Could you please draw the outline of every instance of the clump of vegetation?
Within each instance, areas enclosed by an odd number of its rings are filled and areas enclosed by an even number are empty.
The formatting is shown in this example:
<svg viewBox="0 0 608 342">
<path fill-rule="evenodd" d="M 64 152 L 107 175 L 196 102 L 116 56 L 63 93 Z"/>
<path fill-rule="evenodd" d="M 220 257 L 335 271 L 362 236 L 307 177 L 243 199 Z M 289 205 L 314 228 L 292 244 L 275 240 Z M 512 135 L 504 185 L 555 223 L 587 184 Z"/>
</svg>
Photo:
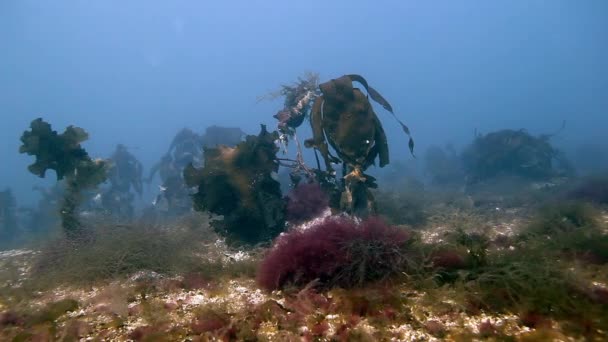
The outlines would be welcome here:
<svg viewBox="0 0 608 342">
<path fill-rule="evenodd" d="M 592 205 L 582 202 L 565 202 L 560 204 L 548 205 L 541 209 L 536 219 L 531 223 L 521 239 L 534 241 L 535 235 L 545 248 L 557 252 L 564 256 L 572 257 L 593 264 L 603 264 L 608 262 L 608 235 L 603 231 L 599 213 Z"/>
<path fill-rule="evenodd" d="M 30 123 L 31 131 L 25 131 L 21 137 L 20 153 L 36 156 L 36 162 L 28 166 L 28 171 L 44 179 L 47 169 L 55 170 L 57 180 L 66 179 L 66 191 L 60 211 L 64 232 L 67 237 L 75 240 L 83 237 L 83 228 L 78 218 L 78 207 L 83 199 L 82 191 L 94 188 L 106 180 L 108 166 L 106 161 L 91 159 L 86 151 L 80 144 L 88 138 L 88 134 L 80 127 L 69 126 L 61 135 L 51 129 L 51 125 L 39 118 Z"/>
<path fill-rule="evenodd" d="M 535 329 L 550 328 L 552 321 L 559 321 L 564 330 L 571 334 L 592 339 L 601 336 L 608 326 L 601 318 L 607 314 L 605 288 L 592 282 L 606 283 L 608 276 L 592 264 L 605 263 L 608 259 L 608 236 L 603 232 L 597 211 L 587 203 L 570 202 L 549 205 L 541 208 L 523 232 L 511 239 L 507 248 L 498 244 L 492 244 L 485 234 L 466 232 L 465 227 L 459 227 L 453 232 L 443 237 L 443 241 L 425 246 L 427 256 L 417 276 L 408 278 L 416 286 L 424 290 L 431 301 L 448 296 L 462 306 L 459 307 L 473 316 L 481 312 L 504 313 L 511 312 L 519 315 L 521 324 Z"/>
<path fill-rule="evenodd" d="M 53 323 L 60 317 L 68 312 L 78 309 L 79 304 L 75 299 L 65 298 L 67 299 L 60 300 L 56 302 L 52 302 L 48 304 L 38 312 L 33 315 L 30 319 L 30 324 L 38 324 L 46 322 Z"/>
<path fill-rule="evenodd" d="M 234 148 L 222 146 L 215 148 L 205 149 L 205 164 L 203 168 L 197 169 L 190 165 L 184 170 L 184 178 L 188 186 L 197 188 L 197 193 L 192 196 L 195 210 L 207 211 L 217 215 L 222 215 L 223 219 L 211 223 L 216 232 L 225 237 L 229 243 L 236 244 L 240 243 L 253 244 L 272 239 L 284 229 L 285 217 L 285 206 L 279 184 L 272 175 L 278 171 L 279 165 L 276 156 L 278 149 L 274 142 L 279 138 L 276 132 L 269 133 L 263 125 L 259 136 L 249 136 Z"/>
<path fill-rule="evenodd" d="M 277 127 L 280 133 L 287 136 L 295 138 L 295 130 L 303 123 L 311 108 L 313 102 L 318 95 L 319 74 L 308 72 L 303 77 L 299 77 L 297 82 L 291 85 L 282 85 L 280 90 L 261 97 L 257 100 L 271 99 L 272 100 L 281 97 L 285 97 L 284 102 L 284 107 L 273 116 L 278 122 Z M 280 139 L 286 144 L 289 143 L 285 136 Z"/>
<path fill-rule="evenodd" d="M 52 340 L 52 335 L 58 335 L 58 327 L 57 320 L 68 313 L 77 310 L 80 306 L 77 300 L 69 298 L 65 298 L 58 301 L 48 303 L 40 308 L 23 312 L 19 312 L 10 310 L 0 314 L 0 337 L 4 340 L 20 341 L 43 340 Z"/>
<path fill-rule="evenodd" d="M 303 286 L 314 281 L 323 286 L 335 286 L 348 287 L 359 286 L 368 282 L 386 278 L 406 268 L 408 261 L 408 245 L 414 240 L 408 231 L 387 225 L 379 219 L 369 219 L 360 223 L 348 218 L 331 217 L 305 230 L 293 230 L 279 237 L 271 251 L 262 261 L 257 276 L 258 283 L 263 289 L 274 290 L 288 285 Z"/>
<path fill-rule="evenodd" d="M 555 255 L 535 245 L 528 247 L 521 247 L 513 251 L 507 251 L 493 256 L 487 265 L 478 270 L 475 276 L 468 279 L 463 288 L 466 292 L 469 310 L 475 312 L 479 310 L 489 310 L 493 312 L 517 312 L 523 324 L 533 328 L 539 328 L 552 319 L 564 322 L 564 326 L 576 334 L 594 335 L 608 327 L 599 317 L 605 317 L 608 312 L 607 307 L 594 297 L 590 285 L 583 281 L 578 273 L 566 264 L 555 259 Z M 589 331 L 584 331 L 584 326 L 595 327 Z"/>
<path fill-rule="evenodd" d="M 328 197 L 321 188 L 318 183 L 299 183 L 287 196 L 287 220 L 294 224 L 299 224 L 319 216 L 329 205 L 329 201 Z"/>
<path fill-rule="evenodd" d="M 574 232 L 578 230 L 585 230 L 590 231 L 595 229 L 599 222 L 599 213 L 591 205 L 581 202 L 563 202 L 559 203 L 546 205 L 540 209 L 536 217 L 531 223 L 527 229 L 527 233 L 554 237 L 561 234 Z"/>
<path fill-rule="evenodd" d="M 454 230 L 448 233 L 444 236 L 444 241 L 423 246 L 426 257 L 421 260 L 418 268 L 421 272 L 415 276 L 421 279 L 426 279 L 430 276 L 436 284 L 440 285 L 447 284 L 451 284 L 474 277 L 482 268 L 488 264 L 488 253 L 490 242 L 488 238 L 483 234 L 466 232 L 463 227 L 457 226 Z"/>
<path fill-rule="evenodd" d="M 214 242 L 215 235 L 209 231 L 207 226 L 198 221 L 173 224 L 172 228 L 135 223 L 126 225 L 92 224 L 91 239 L 85 248 L 67 239 L 60 239 L 52 241 L 45 246 L 34 261 L 31 279 L 29 286 L 40 286 L 45 287 L 64 284 L 89 284 L 101 280 L 126 278 L 140 271 L 157 273 L 163 275 L 171 275 L 195 273 L 204 273 L 210 278 L 229 271 L 225 269 L 225 261 L 213 255 L 215 246 Z M 222 254 L 218 250 L 216 254 Z"/>
<path fill-rule="evenodd" d="M 462 155 L 462 160 L 468 182 L 473 183 L 492 179 L 499 176 L 514 176 L 532 180 L 545 179 L 555 176 L 571 174 L 572 170 L 563 154 L 552 146 L 549 141 L 550 136 L 546 135 L 535 137 L 522 129 L 517 131 L 507 129 L 476 136 L 471 145 L 466 148 Z"/>
<path fill-rule="evenodd" d="M 286 289 L 281 295 L 281 300 L 270 298 L 258 304 L 246 306 L 241 312 L 234 312 L 224 305 L 210 304 L 198 308 L 188 329 L 199 338 L 213 340 L 237 340 L 241 341 L 268 340 L 304 340 L 361 341 L 362 336 L 368 341 L 397 339 L 398 334 L 391 330 L 390 326 L 398 325 L 402 322 L 411 321 L 405 298 L 397 291 L 384 284 L 353 289 L 334 289 L 330 291 L 318 291 L 312 285 L 301 289 Z M 366 329 L 372 324 L 374 329 Z"/>
</svg>

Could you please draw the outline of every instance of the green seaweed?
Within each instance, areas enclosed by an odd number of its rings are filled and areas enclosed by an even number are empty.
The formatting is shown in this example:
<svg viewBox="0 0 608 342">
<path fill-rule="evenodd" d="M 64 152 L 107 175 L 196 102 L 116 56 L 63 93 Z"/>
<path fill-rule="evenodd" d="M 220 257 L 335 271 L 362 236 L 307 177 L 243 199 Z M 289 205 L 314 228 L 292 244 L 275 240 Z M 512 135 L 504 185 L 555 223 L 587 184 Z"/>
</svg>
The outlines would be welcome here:
<svg viewBox="0 0 608 342">
<path fill-rule="evenodd" d="M 68 312 L 78 309 L 79 304 L 76 300 L 67 298 L 55 302 L 51 302 L 32 316 L 29 323 L 32 325 L 47 323 L 53 323 L 59 318 Z"/>
<path fill-rule="evenodd" d="M 569 232 L 573 232 L 578 230 L 593 229 L 599 224 L 599 213 L 594 207 L 587 203 L 581 202 L 571 201 L 545 205 L 541 208 L 536 216 L 527 229 L 527 234 L 544 235 L 551 236 Z"/>
</svg>

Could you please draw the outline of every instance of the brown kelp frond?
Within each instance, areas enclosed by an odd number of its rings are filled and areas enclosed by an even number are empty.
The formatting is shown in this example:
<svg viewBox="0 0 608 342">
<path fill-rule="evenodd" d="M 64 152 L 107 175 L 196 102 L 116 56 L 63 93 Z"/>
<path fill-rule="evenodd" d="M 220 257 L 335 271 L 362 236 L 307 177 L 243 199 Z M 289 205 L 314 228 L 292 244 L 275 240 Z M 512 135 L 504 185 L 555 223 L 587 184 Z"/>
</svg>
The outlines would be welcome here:
<svg viewBox="0 0 608 342">
<path fill-rule="evenodd" d="M 409 137 L 408 146 L 412 155 L 414 155 L 414 141 L 411 135 L 410 130 L 395 114 L 391 105 L 380 93 L 370 86 L 369 86 L 367 82 L 362 76 L 354 74 L 347 75 L 347 77 L 354 81 L 361 83 L 364 87 L 368 93 L 371 98 L 382 106 L 386 110 L 393 115 L 395 119 L 400 125 L 404 133 Z"/>
<path fill-rule="evenodd" d="M 88 134 L 80 127 L 69 126 L 62 135 L 51 129 L 51 125 L 39 118 L 30 123 L 31 131 L 25 131 L 21 137 L 22 144 L 19 151 L 36 157 L 36 161 L 28 167 L 29 171 L 40 177 L 44 177 L 48 169 L 53 169 L 56 173 L 57 180 L 62 180 L 65 176 L 67 189 L 60 213 L 65 234 L 70 238 L 79 239 L 84 233 L 77 216 L 77 210 L 82 200 L 82 190 L 94 188 L 106 180 L 109 163 L 101 159 L 94 160 L 90 158 L 88 154 L 79 144 L 88 138 Z"/>
<path fill-rule="evenodd" d="M 233 148 L 223 146 L 205 149 L 205 164 L 203 168 L 197 169 L 190 165 L 184 170 L 184 178 L 188 187 L 196 187 L 197 192 L 192 196 L 195 210 L 206 211 L 223 216 L 223 220 L 216 220 L 212 224 L 215 230 L 232 244 L 254 244 L 266 241 L 276 236 L 284 229 L 285 215 L 285 206 L 279 184 L 273 177 L 279 166 L 276 154 L 278 149 L 274 142 L 278 137 L 277 131 L 269 133 L 263 125 L 258 136 L 247 136 L 246 140 Z"/>
<path fill-rule="evenodd" d="M 58 181 L 62 179 L 67 175 L 73 174 L 82 162 L 90 161 L 88 154 L 79 144 L 88 139 L 88 135 L 82 128 L 70 126 L 62 134 L 58 134 L 57 131 L 52 130 L 51 125 L 40 118 L 31 122 L 30 127 L 31 131 L 25 131 L 20 139 L 22 143 L 19 149 L 19 153 L 25 153 L 36 157 L 36 162 L 27 167 L 30 172 L 40 177 L 44 177 L 47 170 L 50 169 L 55 170 Z"/>
</svg>

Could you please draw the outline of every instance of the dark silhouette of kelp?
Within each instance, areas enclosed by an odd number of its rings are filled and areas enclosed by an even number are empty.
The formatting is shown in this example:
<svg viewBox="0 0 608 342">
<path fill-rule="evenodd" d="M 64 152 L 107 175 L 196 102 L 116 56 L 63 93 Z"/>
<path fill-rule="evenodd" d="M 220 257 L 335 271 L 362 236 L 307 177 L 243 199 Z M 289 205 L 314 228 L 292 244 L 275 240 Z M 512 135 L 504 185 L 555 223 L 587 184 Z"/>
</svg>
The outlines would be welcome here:
<svg viewBox="0 0 608 342">
<path fill-rule="evenodd" d="M 551 145 L 549 140 L 550 136 L 544 135 L 537 137 L 531 135 L 524 130 L 512 130 L 507 129 L 476 136 L 471 145 L 466 148 L 462 155 L 462 159 L 468 182 L 473 183 L 488 180 L 500 176 L 516 176 L 524 179 L 541 180 L 556 176 L 565 175 L 571 172 L 570 166 L 562 153 Z"/>
<path fill-rule="evenodd" d="M 184 178 L 188 187 L 197 187 L 197 193 L 192 195 L 195 210 L 204 211 L 223 216 L 223 220 L 214 221 L 212 225 L 217 232 L 227 238 L 228 243 L 240 243 L 253 244 L 275 238 L 285 227 L 285 203 L 282 197 L 279 182 L 273 178 L 279 166 L 276 156 L 278 149 L 274 142 L 278 139 L 278 132 L 269 132 L 263 124 L 258 136 L 248 135 L 245 141 L 233 148 L 225 146 L 205 149 L 205 162 L 203 168 L 197 169 L 190 164 L 184 171 Z"/>
<path fill-rule="evenodd" d="M 80 143 L 88 139 L 88 135 L 82 128 L 70 126 L 61 134 L 51 129 L 51 125 L 40 118 L 33 120 L 30 126 L 31 130 L 24 132 L 20 139 L 22 143 L 18 152 L 36 156 L 36 161 L 27 168 L 30 172 L 44 179 L 47 170 L 54 170 L 58 181 L 65 178 L 66 190 L 60 212 L 63 228 L 67 237 L 71 239 L 82 237 L 83 230 L 77 214 L 77 209 L 82 200 L 82 191 L 86 189 L 92 189 L 106 180 L 107 174 L 107 162 L 102 160 L 95 160 L 91 159 L 85 149 L 81 147 Z"/>
</svg>

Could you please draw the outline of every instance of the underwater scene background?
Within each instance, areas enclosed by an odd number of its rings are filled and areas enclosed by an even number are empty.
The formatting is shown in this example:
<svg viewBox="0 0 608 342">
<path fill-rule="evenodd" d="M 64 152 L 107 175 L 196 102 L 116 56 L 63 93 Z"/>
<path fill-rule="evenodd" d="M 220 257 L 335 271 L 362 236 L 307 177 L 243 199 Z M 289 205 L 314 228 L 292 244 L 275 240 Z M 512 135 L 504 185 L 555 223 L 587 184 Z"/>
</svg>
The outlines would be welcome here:
<svg viewBox="0 0 608 342">
<path fill-rule="evenodd" d="M 486 341 L 603 341 L 608 339 L 608 156 L 605 132 L 608 127 L 608 3 L 601 1 L 428 1 L 221 1 L 63 1 L 6 0 L 0 6 L 0 341 L 210 341 Z"/>
</svg>

